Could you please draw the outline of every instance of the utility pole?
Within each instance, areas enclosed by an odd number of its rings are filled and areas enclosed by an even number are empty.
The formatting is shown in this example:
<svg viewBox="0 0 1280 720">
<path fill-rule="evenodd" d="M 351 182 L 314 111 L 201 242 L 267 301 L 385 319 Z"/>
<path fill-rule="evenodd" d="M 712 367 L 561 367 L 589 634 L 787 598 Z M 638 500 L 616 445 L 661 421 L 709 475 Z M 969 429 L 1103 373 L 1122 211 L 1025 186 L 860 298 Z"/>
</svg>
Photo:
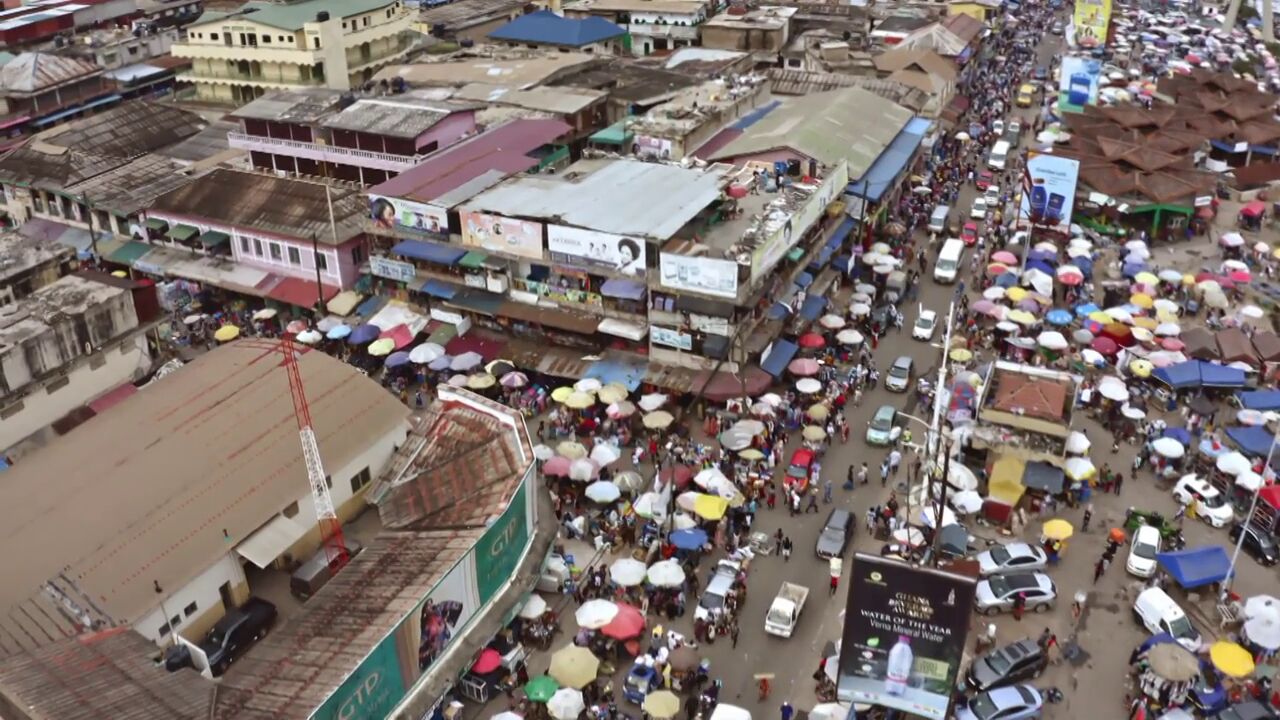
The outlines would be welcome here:
<svg viewBox="0 0 1280 720">
<path fill-rule="evenodd" d="M 1237 21 L 1240 8 L 1243 0 L 1230 0 L 1222 26 L 1226 31 L 1230 32 L 1235 26 Z M 1263 0 L 1268 3 L 1268 8 L 1270 0 Z"/>
<path fill-rule="evenodd" d="M 929 477 L 928 483 L 929 493 L 932 494 L 933 482 L 942 481 L 942 492 L 935 510 L 935 522 L 932 557 L 936 566 L 939 551 L 951 452 L 942 439 L 943 394 L 946 381 L 946 370 L 954 321 L 955 304 L 953 300 L 949 306 L 944 335 L 936 387 L 934 389 L 934 405 L 926 443 L 926 462 L 923 466 Z M 940 466 L 937 455 L 940 450 L 945 453 Z"/>
<path fill-rule="evenodd" d="M 1261 489 L 1266 486 L 1265 476 L 1271 469 L 1271 463 L 1280 440 L 1280 430 L 1274 436 L 1262 469 L 1263 482 L 1259 482 L 1258 486 L 1253 493 L 1251 501 L 1244 521 L 1242 530 L 1250 525 L 1257 506 Z M 1236 541 L 1230 562 L 1228 574 L 1223 583 L 1220 600 L 1224 602 L 1229 594 L 1231 585 L 1234 577 L 1237 564 L 1245 538 L 1245 532 L 1242 531 Z M 1272 0 L 1264 0 L 1268 3 Z"/>
</svg>

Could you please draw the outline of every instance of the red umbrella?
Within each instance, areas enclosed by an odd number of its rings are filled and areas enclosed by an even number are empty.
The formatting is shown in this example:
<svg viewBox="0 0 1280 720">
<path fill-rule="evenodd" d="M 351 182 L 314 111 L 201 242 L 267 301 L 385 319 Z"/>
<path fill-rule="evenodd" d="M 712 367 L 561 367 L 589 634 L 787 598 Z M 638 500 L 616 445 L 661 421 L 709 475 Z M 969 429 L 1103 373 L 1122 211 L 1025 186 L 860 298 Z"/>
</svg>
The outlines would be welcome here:
<svg viewBox="0 0 1280 720">
<path fill-rule="evenodd" d="M 689 466 L 681 465 L 675 465 L 663 469 L 659 474 L 659 480 L 664 484 L 670 482 L 674 476 L 674 483 L 677 488 L 682 488 L 686 486 L 691 482 L 693 475 L 693 470 Z"/>
<path fill-rule="evenodd" d="M 1108 337 L 1096 337 L 1090 345 L 1093 349 L 1103 355 L 1113 355 L 1117 353 L 1119 347 L 1115 340 Z"/>
<path fill-rule="evenodd" d="M 1173 351 L 1180 351 L 1185 348 L 1185 344 L 1180 340 L 1176 338 L 1163 338 L 1160 342 L 1161 346 L 1166 350 Z"/>
<path fill-rule="evenodd" d="M 1018 259 L 1012 252 L 1006 251 L 998 251 L 991 256 L 992 261 L 1008 265 L 1018 264 Z"/>
<path fill-rule="evenodd" d="M 820 365 L 817 360 L 810 358 L 800 358 L 792 361 L 787 368 L 794 374 L 798 376 L 810 376 L 815 375 L 819 372 Z"/>
<path fill-rule="evenodd" d="M 571 462 L 568 458 L 561 456 L 556 456 L 549 459 L 543 464 L 542 471 L 544 475 L 559 477 L 567 477 L 568 475 Z"/>
<path fill-rule="evenodd" d="M 502 656 L 495 650 L 491 648 L 486 648 L 478 657 L 472 667 L 472 671 L 481 675 L 489 673 L 497 669 L 502 664 Z"/>
<path fill-rule="evenodd" d="M 1105 326 L 1102 331 L 1103 335 L 1113 340 L 1120 345 L 1127 346 L 1133 344 L 1134 341 L 1131 329 L 1126 325 L 1119 323 L 1110 323 Z"/>
<path fill-rule="evenodd" d="M 797 344 L 802 347 L 809 348 L 820 348 L 824 347 L 826 343 L 824 338 L 818 333 L 809 332 L 799 337 Z"/>
<path fill-rule="evenodd" d="M 645 619 L 638 609 L 624 603 L 617 603 L 618 613 L 608 624 L 601 628 L 601 632 L 608 637 L 620 640 L 626 640 L 637 637 L 645 630 Z"/>
</svg>

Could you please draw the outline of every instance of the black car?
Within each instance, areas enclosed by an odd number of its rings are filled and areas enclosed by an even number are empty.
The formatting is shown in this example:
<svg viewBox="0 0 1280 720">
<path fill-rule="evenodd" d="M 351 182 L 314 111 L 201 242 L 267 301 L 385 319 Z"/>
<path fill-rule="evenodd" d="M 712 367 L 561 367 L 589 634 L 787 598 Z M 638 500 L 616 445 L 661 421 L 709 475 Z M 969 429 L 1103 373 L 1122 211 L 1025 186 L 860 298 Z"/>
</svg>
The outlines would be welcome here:
<svg viewBox="0 0 1280 720">
<path fill-rule="evenodd" d="M 1040 677 L 1048 662 L 1047 655 L 1034 640 L 1025 639 L 993 650 L 975 659 L 971 665 L 966 676 L 966 685 L 973 691 L 980 692 Z"/>
<path fill-rule="evenodd" d="M 1229 537 L 1234 542 L 1238 542 L 1242 531 L 1245 536 L 1242 548 L 1260 564 L 1267 566 L 1275 565 L 1280 559 L 1280 549 L 1272 536 L 1250 525 L 1238 523 L 1229 530 Z"/>
<path fill-rule="evenodd" d="M 850 537 L 853 533 L 855 526 L 852 514 L 846 510 L 837 508 L 831 511 L 819 535 L 816 546 L 816 553 L 818 557 L 827 559 L 844 556 Z"/>
<path fill-rule="evenodd" d="M 242 654 L 255 642 L 265 636 L 277 617 L 277 608 L 271 603 L 258 597 L 250 597 L 244 605 L 228 612 L 214 626 L 200 646 L 207 656 L 209 666 L 214 676 L 223 674 L 231 663 Z"/>
<path fill-rule="evenodd" d="M 1048 68 L 1042 65 L 1036 67 L 1032 76 L 1035 81 L 1045 81 L 1048 77 Z"/>
<path fill-rule="evenodd" d="M 1276 720 L 1276 715 L 1265 705 L 1257 700 L 1233 705 L 1212 716 L 1207 720 Z"/>
</svg>

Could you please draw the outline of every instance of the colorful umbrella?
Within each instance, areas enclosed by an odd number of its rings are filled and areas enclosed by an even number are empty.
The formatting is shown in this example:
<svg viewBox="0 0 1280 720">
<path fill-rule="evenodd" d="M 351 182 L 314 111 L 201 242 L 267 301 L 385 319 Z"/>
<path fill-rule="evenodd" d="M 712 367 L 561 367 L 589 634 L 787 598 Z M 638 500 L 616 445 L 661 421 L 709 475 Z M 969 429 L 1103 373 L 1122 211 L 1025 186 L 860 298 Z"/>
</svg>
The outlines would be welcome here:
<svg viewBox="0 0 1280 720">
<path fill-rule="evenodd" d="M 1074 529 L 1070 522 L 1059 518 L 1045 522 L 1042 528 L 1042 535 L 1051 540 L 1065 540 L 1071 537 L 1074 533 Z"/>
<path fill-rule="evenodd" d="M 367 351 L 370 356 L 377 357 L 389 355 L 395 348 L 395 342 L 390 338 L 381 338 L 369 344 Z"/>
<path fill-rule="evenodd" d="M 502 656 L 495 650 L 491 648 L 487 648 L 481 652 L 479 656 L 473 664 L 472 671 L 481 675 L 489 673 L 497 669 L 502 664 Z"/>
<path fill-rule="evenodd" d="M 792 361 L 788 366 L 788 370 L 793 374 L 797 376 L 812 376 L 817 374 L 821 366 L 819 362 L 815 359 L 809 358 L 799 358 Z"/>
<path fill-rule="evenodd" d="M 581 628 L 598 629 L 609 623 L 619 612 L 618 605 L 612 601 L 600 599 L 591 599 L 583 603 L 575 612 L 575 619 Z M 552 676 L 563 684 L 565 683 L 564 679 L 557 676 L 553 671 Z"/>
<path fill-rule="evenodd" d="M 228 342 L 237 338 L 241 332 L 240 328 L 234 325 L 227 324 L 220 327 L 214 332 L 214 339 L 219 342 Z"/>
<path fill-rule="evenodd" d="M 548 702 L 560 688 L 559 683 L 553 678 L 548 675 L 542 675 L 532 679 L 523 688 L 525 694 L 532 702 L 544 703 Z"/>
<path fill-rule="evenodd" d="M 596 395 L 600 402 L 607 405 L 625 400 L 629 393 L 628 389 L 620 385 L 611 383 L 599 389 Z"/>
<path fill-rule="evenodd" d="M 649 693 L 644 699 L 642 707 L 643 711 L 656 720 L 664 720 L 675 717 L 679 713 L 681 705 L 679 697 L 670 691 L 665 689 Z"/>
<path fill-rule="evenodd" d="M 814 349 L 824 347 L 826 343 L 824 338 L 820 334 L 811 332 L 800 336 L 796 343 L 801 347 Z"/>
<path fill-rule="evenodd" d="M 636 608 L 624 603 L 617 603 L 618 613 L 610 622 L 600 629 L 603 635 L 619 640 L 627 640 L 639 636 L 644 629 L 646 624 L 644 615 Z"/>
<path fill-rule="evenodd" d="M 1253 674 L 1256 665 L 1249 651 L 1237 643 L 1219 640 L 1210 647 L 1210 657 L 1215 667 L 1224 674 L 1233 678 L 1243 678 Z"/>
<path fill-rule="evenodd" d="M 653 429 L 663 429 L 668 427 L 674 422 L 674 417 L 671 413 L 664 411 L 655 411 L 645 415 L 643 419 L 643 423 L 646 428 Z"/>
</svg>

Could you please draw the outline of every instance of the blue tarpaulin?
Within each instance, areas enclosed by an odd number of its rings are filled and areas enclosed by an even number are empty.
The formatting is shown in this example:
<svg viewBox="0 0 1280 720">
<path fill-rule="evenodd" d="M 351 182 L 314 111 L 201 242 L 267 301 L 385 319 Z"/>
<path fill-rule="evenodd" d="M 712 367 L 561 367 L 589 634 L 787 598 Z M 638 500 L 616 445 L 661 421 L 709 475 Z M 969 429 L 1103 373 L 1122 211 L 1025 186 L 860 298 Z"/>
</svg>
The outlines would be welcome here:
<svg viewBox="0 0 1280 720">
<path fill-rule="evenodd" d="M 767 316 L 771 320 L 782 320 L 786 318 L 790 315 L 790 310 L 789 306 L 780 302 L 771 306 Z"/>
<path fill-rule="evenodd" d="M 1064 490 L 1065 474 L 1062 469 L 1044 462 L 1030 462 L 1025 465 L 1022 484 L 1029 489 L 1041 491 L 1051 494 L 1057 494 Z"/>
<path fill-rule="evenodd" d="M 1190 446 L 1192 440 L 1190 432 L 1186 428 L 1176 427 L 1167 427 L 1162 434 L 1165 437 L 1169 437 L 1174 439 L 1186 446 Z"/>
<path fill-rule="evenodd" d="M 1200 377 L 1199 360 L 1190 360 L 1163 368 L 1158 368 L 1152 373 L 1155 378 L 1173 389 L 1181 389 L 1197 387 L 1200 385 Z"/>
<path fill-rule="evenodd" d="M 815 294 L 811 294 L 805 298 L 799 313 L 800 317 L 808 321 L 813 321 L 823 314 L 828 304 L 827 298 Z"/>
<path fill-rule="evenodd" d="M 1238 426 L 1227 428 L 1226 432 L 1229 439 L 1239 447 L 1243 453 L 1255 456 L 1264 457 L 1268 454 L 1274 438 L 1273 434 L 1263 426 Z"/>
<path fill-rule="evenodd" d="M 462 289 L 457 286 L 435 279 L 430 279 L 420 288 L 420 292 L 435 297 L 445 299 L 451 299 Z"/>
<path fill-rule="evenodd" d="M 455 265 L 468 251 L 458 247 L 446 246 L 428 242 L 415 240 L 403 240 L 392 248 L 392 253 L 404 257 L 408 257 L 449 266 Z"/>
<path fill-rule="evenodd" d="M 1244 371 L 1239 369 L 1200 360 L 1200 373 L 1202 385 L 1208 387 L 1229 388 L 1246 386 L 1246 376 Z"/>
<path fill-rule="evenodd" d="M 1257 390 L 1236 393 L 1244 408 L 1262 411 L 1275 410 L 1280 410 L 1280 390 Z"/>
<path fill-rule="evenodd" d="M 813 275 L 803 271 L 794 281 L 795 285 L 802 289 L 807 288 L 811 285 L 814 279 Z"/>
<path fill-rule="evenodd" d="M 1193 589 L 1225 580 L 1230 572 L 1230 559 L 1225 549 L 1219 546 L 1214 545 L 1169 552 L 1158 553 L 1156 557 L 1158 564 L 1173 577 L 1178 584 L 1185 589 Z"/>
<path fill-rule="evenodd" d="M 879 155 L 863 177 L 847 186 L 846 193 L 855 195 L 871 203 L 878 203 L 886 192 L 895 182 L 913 158 L 931 124 L 930 120 L 923 118 L 914 118 L 909 121 L 885 150 Z"/>
<path fill-rule="evenodd" d="M 775 378 L 781 376 L 798 351 L 798 346 L 794 343 L 780 338 L 774 342 L 768 355 L 762 358 L 760 367 Z"/>
<path fill-rule="evenodd" d="M 630 391 L 635 391 L 640 385 L 646 373 L 646 364 L 642 362 L 637 363 L 618 358 L 606 358 L 595 362 L 587 368 L 584 377 L 598 379 L 602 384 L 617 383 L 625 387 Z"/>
<path fill-rule="evenodd" d="M 695 550 L 700 549 L 707 543 L 708 537 L 707 532 L 699 528 L 691 528 L 678 530 L 671 533 L 669 539 L 672 545 L 681 550 Z"/>
</svg>

